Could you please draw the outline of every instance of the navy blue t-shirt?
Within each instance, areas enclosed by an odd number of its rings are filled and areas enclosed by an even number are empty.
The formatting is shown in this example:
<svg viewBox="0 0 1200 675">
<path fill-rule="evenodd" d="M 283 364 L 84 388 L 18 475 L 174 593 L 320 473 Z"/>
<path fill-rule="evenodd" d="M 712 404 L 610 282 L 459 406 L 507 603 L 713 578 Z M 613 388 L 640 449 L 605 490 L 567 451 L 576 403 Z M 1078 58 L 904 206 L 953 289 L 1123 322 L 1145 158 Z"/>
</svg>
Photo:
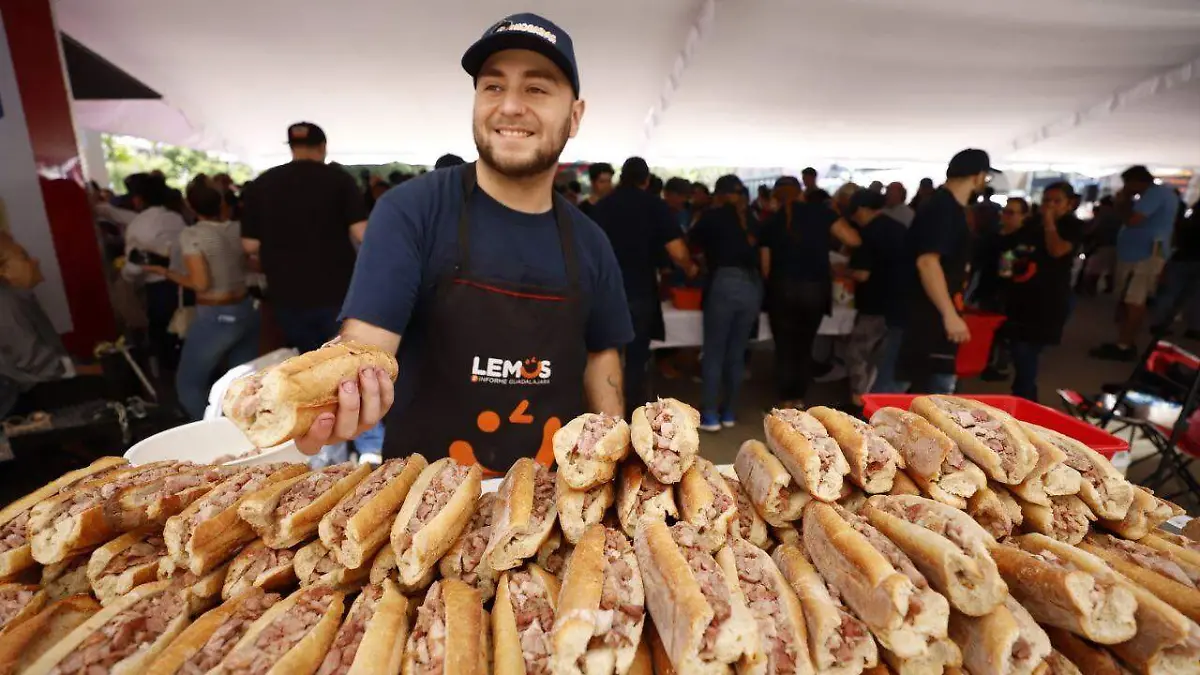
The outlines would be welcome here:
<svg viewBox="0 0 1200 675">
<path fill-rule="evenodd" d="M 401 335 L 399 402 L 410 399 L 414 372 L 427 343 L 428 313 L 437 280 L 458 262 L 458 220 L 463 201 L 460 166 L 426 173 L 386 192 L 372 211 L 340 317 L 357 319 Z M 504 206 L 477 187 L 470 200 L 471 275 L 487 280 L 564 289 L 567 285 L 565 263 L 553 211 L 537 214 L 520 213 Z M 587 350 L 593 352 L 622 347 L 634 337 L 620 269 L 607 237 L 595 223 L 568 203 L 578 258 Z"/>
<path fill-rule="evenodd" d="M 860 230 L 862 244 L 852 252 L 849 265 L 852 269 L 870 271 L 869 280 L 857 284 L 855 290 L 855 304 L 860 314 L 885 317 L 889 326 L 904 326 L 909 288 L 913 279 L 914 260 L 910 254 L 906 245 L 907 228 L 903 224 L 882 213 Z"/>
<path fill-rule="evenodd" d="M 786 209 L 781 209 L 771 216 L 762 229 L 760 245 L 771 251 L 771 279 L 773 283 L 790 281 L 801 282 L 828 282 L 831 278 L 831 266 L 829 260 L 832 239 L 831 230 L 838 218 L 837 213 L 823 204 L 798 203 L 793 203 L 790 220 Z"/>
</svg>

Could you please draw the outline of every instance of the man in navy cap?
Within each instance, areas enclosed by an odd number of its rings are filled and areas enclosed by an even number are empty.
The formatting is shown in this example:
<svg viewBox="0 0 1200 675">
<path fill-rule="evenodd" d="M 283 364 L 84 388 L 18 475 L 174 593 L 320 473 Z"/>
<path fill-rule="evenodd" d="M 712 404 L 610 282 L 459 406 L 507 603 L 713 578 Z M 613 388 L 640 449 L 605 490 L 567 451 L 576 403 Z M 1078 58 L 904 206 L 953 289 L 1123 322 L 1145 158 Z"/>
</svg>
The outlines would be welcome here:
<svg viewBox="0 0 1200 675">
<path fill-rule="evenodd" d="M 966 149 L 956 154 L 948 165 L 945 184 L 921 202 L 907 237 L 915 258 L 919 281 L 909 304 L 908 325 L 903 334 L 892 333 L 889 338 L 893 346 L 885 345 L 884 365 L 880 368 L 880 387 L 909 389 L 910 384 L 917 393 L 953 393 L 956 384 L 955 367 L 958 345 L 970 339 L 970 333 L 962 315 L 962 298 L 970 255 L 970 234 L 965 207 L 975 195 L 982 194 L 992 175 L 1000 172 L 991 167 L 988 153 L 978 149 Z M 890 353 L 894 353 L 898 345 L 895 380 L 887 382 Z"/>
<path fill-rule="evenodd" d="M 553 432 L 586 411 L 624 415 L 620 350 L 634 335 L 622 277 L 611 246 L 601 229 L 553 190 L 559 158 L 568 140 L 577 134 L 585 108 L 571 38 L 562 28 L 535 14 L 516 14 L 494 24 L 463 55 L 461 64 L 474 83 L 473 133 L 479 161 L 423 174 L 386 193 L 373 210 L 342 313 L 341 338 L 372 344 L 399 354 L 400 370 L 394 404 L 375 382 L 345 383 L 337 414 L 323 417 L 300 447 L 355 434 L 389 408 L 384 457 L 404 456 L 419 451 L 431 459 L 447 456 L 500 474 L 523 456 L 551 463 Z"/>
</svg>

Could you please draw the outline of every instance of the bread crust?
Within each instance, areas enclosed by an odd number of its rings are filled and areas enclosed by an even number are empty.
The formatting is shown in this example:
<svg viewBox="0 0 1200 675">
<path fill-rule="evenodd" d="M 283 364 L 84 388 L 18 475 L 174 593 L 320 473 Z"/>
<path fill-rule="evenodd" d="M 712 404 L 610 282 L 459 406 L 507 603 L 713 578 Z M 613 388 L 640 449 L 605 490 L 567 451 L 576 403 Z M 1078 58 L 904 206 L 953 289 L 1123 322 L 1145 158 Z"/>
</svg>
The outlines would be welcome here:
<svg viewBox="0 0 1200 675">
<path fill-rule="evenodd" d="M 516 568 L 524 560 L 534 557 L 542 543 L 548 538 L 558 516 L 556 501 L 551 499 L 545 516 L 540 523 L 534 523 L 533 518 L 536 479 L 539 473 L 549 471 L 528 457 L 517 460 L 510 469 L 499 487 L 492 531 L 484 556 L 495 570 L 500 571 Z"/>
<path fill-rule="evenodd" d="M 1114 468 L 1109 460 L 1088 446 L 1070 437 L 1053 430 L 1033 425 L 1025 425 L 1044 440 L 1061 450 L 1064 454 L 1064 461 L 1092 466 L 1095 474 L 1095 481 L 1102 485 L 1102 490 L 1098 490 L 1093 480 L 1082 474 L 1078 495 L 1099 518 L 1118 521 L 1124 518 L 1134 498 L 1134 486 L 1128 482 L 1122 474 Z"/>
<path fill-rule="evenodd" d="M 493 675 L 524 675 L 527 671 L 508 584 L 510 572 L 506 571 L 501 575 L 491 616 L 491 634 L 494 652 Z M 535 564 L 529 564 L 526 569 L 553 610 L 557 611 L 560 584 L 558 579 Z"/>
<path fill-rule="evenodd" d="M 1077 567 L 1064 559 L 1037 556 L 1015 544 L 994 546 L 991 554 L 1013 597 L 1019 601 L 1039 623 L 1071 631 L 1099 644 L 1115 644 L 1132 638 L 1138 632 L 1134 616 L 1137 604 L 1133 594 L 1110 573 L 1097 575 Z M 1043 535 L 1031 534 L 1026 537 L 1049 539 Z"/>
<path fill-rule="evenodd" d="M 778 601 L 779 615 L 783 618 L 785 629 L 783 639 L 785 646 L 792 648 L 796 675 L 813 675 L 814 669 L 809 649 L 810 642 L 800 600 L 771 557 L 764 551 L 743 540 L 735 538 L 717 554 L 717 560 L 727 578 L 738 580 L 744 572 L 737 565 L 738 555 L 753 556 L 761 566 L 763 583 L 772 591 Z M 774 617 L 756 615 L 751 604 L 750 609 L 759 626 L 759 648 L 760 656 L 755 663 L 745 659 L 740 663 L 739 672 L 761 675 L 778 671 L 773 646 L 769 644 L 761 626 L 774 623 Z"/>
<path fill-rule="evenodd" d="M 624 419 L 618 419 L 613 427 L 595 443 L 591 451 L 592 457 L 584 458 L 574 451 L 584 428 L 588 422 L 602 416 L 595 413 L 586 413 L 573 419 L 555 433 L 553 437 L 553 448 L 559 477 L 573 490 L 585 491 L 611 481 L 615 473 L 617 463 L 625 459 L 631 449 L 631 436 L 629 424 Z"/>
<path fill-rule="evenodd" d="M 1126 539 L 1139 540 L 1156 530 L 1163 522 L 1178 514 L 1168 503 L 1158 498 L 1150 491 L 1140 486 L 1133 486 L 1131 504 L 1121 519 L 1111 519 L 1099 518 L 1097 525 Z"/>
<path fill-rule="evenodd" d="M 989 483 L 978 490 L 967 502 L 966 512 L 996 539 L 1001 540 L 1011 535 L 1019 525 L 1023 523 L 1024 517 L 1019 504 L 1005 488 L 994 483 Z"/>
<path fill-rule="evenodd" d="M 294 557 L 286 562 L 264 570 L 253 578 L 246 578 L 247 568 L 252 565 L 256 557 L 267 552 L 269 548 L 260 540 L 255 540 L 239 552 L 230 563 L 221 591 L 222 600 L 228 601 L 254 588 L 260 588 L 266 591 L 281 591 L 298 583 L 294 567 Z"/>
<path fill-rule="evenodd" d="M 266 448 L 275 446 L 305 434 L 319 415 L 336 407 L 338 399 L 337 390 L 342 381 L 352 379 L 356 381 L 361 370 L 371 367 L 383 369 L 394 382 L 398 375 L 398 365 L 394 355 L 371 345 L 349 341 L 343 341 L 326 345 L 316 350 L 292 357 L 267 370 L 240 378 L 231 384 L 222 403 L 223 414 L 243 431 L 256 448 Z M 247 409 L 243 402 L 250 383 L 261 383 L 261 388 L 257 394 L 260 403 Z"/>
<path fill-rule="evenodd" d="M 112 619 L 141 600 L 162 593 L 170 593 L 178 591 L 170 581 L 160 581 L 141 586 L 90 616 L 43 654 L 24 671 L 24 675 L 46 675 L 86 640 L 91 634 L 100 629 Z M 125 675 L 135 675 L 144 671 L 146 667 L 189 623 L 189 617 L 185 612 L 172 619 L 163 633 L 147 648 L 143 648 L 113 666 L 109 672 Z"/>
<path fill-rule="evenodd" d="M 1036 449 L 1039 457 L 1038 463 L 1022 483 L 1012 487 L 1014 494 L 1029 502 L 1050 506 L 1049 497 L 1076 494 L 1081 490 L 1083 480 L 1079 472 L 1064 463 L 1068 456 L 1058 444 L 1054 443 L 1048 429 L 1021 421 L 1021 426 Z"/>
<path fill-rule="evenodd" d="M 1073 494 L 1065 496 L 1050 498 L 1052 506 L 1048 507 L 1023 501 L 1019 501 L 1024 521 L 1022 527 L 1024 531 L 1040 533 L 1073 545 L 1082 541 L 1095 517 L 1083 501 Z M 1054 511 L 1057 507 L 1062 509 L 1071 516 L 1064 519 L 1056 518 Z"/>
<path fill-rule="evenodd" d="M 569 486 L 560 468 L 556 478 L 556 506 L 563 537 L 572 544 L 576 544 L 590 526 L 600 522 L 609 508 L 614 504 L 615 490 L 612 482 L 607 482 L 585 490 L 579 490 Z M 585 510 L 585 502 L 590 497 L 590 501 Z"/>
<path fill-rule="evenodd" d="M 174 675 L 182 665 L 202 649 L 215 632 L 248 600 L 265 595 L 261 589 L 253 588 L 229 600 L 201 616 L 181 632 L 148 666 L 143 675 Z"/>
<path fill-rule="evenodd" d="M 741 445 L 735 460 L 735 471 L 742 488 L 760 517 L 770 525 L 779 527 L 799 519 L 806 505 L 811 499 L 811 495 L 793 483 L 794 479 L 779 459 L 757 440 L 748 440 Z"/>
<path fill-rule="evenodd" d="M 737 518 L 731 525 L 731 530 L 760 548 L 769 548 L 771 539 L 767 523 L 758 512 L 735 473 L 733 476 L 723 476 L 737 503 Z"/>
<path fill-rule="evenodd" d="M 877 411 L 871 418 L 871 424 L 880 436 L 891 443 L 905 462 L 905 470 L 897 474 L 897 482 L 906 477 L 916 484 L 922 493 L 937 501 L 959 509 L 966 509 L 968 500 L 986 485 L 986 476 L 980 468 L 960 453 L 952 440 L 926 419 L 917 414 L 896 408 L 886 407 Z M 953 456 L 961 457 L 962 468 L 956 469 L 946 461 Z M 897 494 L 895 487 L 891 493 Z"/>
<path fill-rule="evenodd" d="M 797 485 L 815 499 L 826 502 L 835 502 L 841 494 L 845 477 L 850 473 L 850 466 L 836 441 L 830 439 L 837 451 L 831 455 L 830 461 L 824 472 L 821 467 L 821 458 L 813 441 L 778 416 L 778 411 L 774 410 L 764 417 L 764 430 L 767 446 L 794 479 Z M 798 415 L 815 439 L 828 435 L 828 430 L 814 417 L 801 411 L 787 411 Z"/>
<path fill-rule="evenodd" d="M 420 473 L 429 465 L 427 459 L 419 454 L 413 454 L 404 459 L 388 461 L 404 462 L 404 468 L 389 480 L 383 488 L 361 505 L 349 519 L 340 534 L 333 524 L 333 519 L 342 503 L 355 498 L 355 493 L 374 477 L 374 472 L 366 477 L 344 496 L 335 507 L 322 517 L 318 526 L 319 535 L 324 544 L 336 553 L 341 564 L 350 568 L 362 567 L 388 542 L 392 523 Z M 385 462 L 376 472 L 385 471 L 387 466 Z"/>
<path fill-rule="evenodd" d="M 820 406 L 807 409 L 808 413 L 822 423 L 839 446 L 849 466 L 848 478 L 867 494 L 881 494 L 891 491 L 894 477 L 905 464 L 904 459 L 898 451 L 870 425 L 841 411 L 826 407 Z M 879 456 L 875 459 L 883 463 L 875 468 L 870 467 L 872 447 Z"/>
<path fill-rule="evenodd" d="M 1031 675 L 1051 652 L 1050 640 L 1045 633 L 1016 601 L 1010 598 L 988 615 L 980 617 L 971 617 L 956 612 L 952 612 L 949 627 L 950 636 L 962 650 L 964 667 L 973 675 Z M 1024 654 L 1024 658 L 1016 658 L 1017 653 Z"/>
<path fill-rule="evenodd" d="M 300 549 L 293 560 L 293 565 L 296 577 L 302 587 L 314 585 L 324 585 L 346 593 L 357 590 L 368 582 L 372 567 L 366 565 L 355 569 L 349 569 L 336 562 L 336 557 L 320 540 L 314 540 Z M 324 561 L 332 564 L 333 569 L 323 573 L 316 568 Z"/>
<path fill-rule="evenodd" d="M 660 400 L 672 414 L 672 422 L 675 427 L 674 435 L 669 444 L 670 450 L 679 455 L 680 463 L 669 471 L 660 471 L 653 460 L 659 452 L 655 447 L 654 434 L 646 412 L 647 406 L 638 407 L 631 416 L 630 433 L 633 448 L 658 481 L 668 485 L 677 483 L 682 479 L 682 475 L 691 467 L 699 450 L 699 441 L 698 428 L 700 416 L 697 410 L 683 402 L 673 398 L 660 398 Z"/>
<path fill-rule="evenodd" d="M 665 522 L 667 515 L 677 519 L 679 513 L 671 486 L 665 485 L 663 490 L 649 499 L 641 500 L 640 490 L 645 480 L 656 480 L 643 464 L 636 461 L 628 461 L 621 466 L 617 486 L 615 510 L 622 529 L 628 537 L 632 538 L 644 523 L 652 521 Z"/>
<path fill-rule="evenodd" d="M 397 515 L 391 530 L 391 543 L 396 555 L 399 583 L 402 588 L 418 586 L 421 579 L 427 575 L 452 545 L 469 522 L 475 505 L 481 493 L 481 470 L 478 465 L 470 467 L 467 475 L 446 504 L 436 516 L 425 523 L 413 537 L 410 545 L 406 547 L 399 546 L 401 536 L 415 513 L 429 484 L 441 475 L 442 470 L 450 467 L 454 460 L 445 458 L 428 465 L 417 478 Z"/>
<path fill-rule="evenodd" d="M 206 502 L 202 498 L 188 506 L 184 511 L 168 520 L 164 527 L 164 537 L 170 555 L 178 565 L 185 567 L 195 575 L 201 576 L 231 558 L 241 546 L 255 539 L 254 530 L 237 515 L 240 504 L 254 494 L 250 493 L 243 495 L 216 515 L 197 524 L 185 542 L 186 523 Z M 267 488 L 274 484 L 307 472 L 305 465 L 288 464 L 267 475 Z M 223 483 L 214 487 L 213 491 L 221 489 Z M 226 480 L 238 480 L 236 476 Z"/>
<path fill-rule="evenodd" d="M 1189 619 L 1149 591 L 1134 583 L 1118 572 L 1113 571 L 1107 561 L 1085 550 L 1043 537 L 1026 535 L 1016 539 L 1023 549 L 1034 551 L 1048 550 L 1094 575 L 1111 574 L 1132 592 L 1138 604 L 1135 616 L 1138 627 L 1138 633 L 1129 640 L 1109 647 L 1123 661 L 1141 672 L 1184 672 L 1200 659 L 1200 633 Z"/>
<path fill-rule="evenodd" d="M 1200 590 L 1165 576 L 1152 569 L 1138 565 L 1116 552 L 1103 538 L 1090 534 L 1085 540 L 1079 544 L 1080 548 L 1106 561 L 1112 568 L 1194 621 L 1200 621 Z"/>
<path fill-rule="evenodd" d="M 344 594 L 335 591 L 325 613 L 303 638 L 282 655 L 267 671 L 266 675 L 285 675 L 297 673 L 313 673 L 318 668 L 335 636 L 345 609 Z M 320 587 L 307 587 L 299 590 L 275 604 L 256 620 L 222 660 L 208 675 L 227 675 L 230 671 L 228 661 L 243 650 L 253 648 L 260 633 L 296 606 L 300 599 L 308 594 L 324 589 Z"/>
<path fill-rule="evenodd" d="M 701 660 L 699 653 L 704 633 L 715 615 L 688 563 L 664 522 L 647 522 L 638 533 L 633 542 L 646 594 L 646 606 L 653 618 L 671 662 L 679 673 L 725 673 L 729 664 L 737 662 L 756 645 L 757 628 L 742 600 L 736 581 L 721 575 L 730 593 L 731 615 L 722 626 L 716 640 L 720 654 L 715 654 L 713 659 Z"/>
<path fill-rule="evenodd" d="M 99 603 L 85 595 L 75 595 L 60 600 L 47 606 L 34 616 L 3 631 L 0 637 L 0 675 L 11 675 L 22 672 L 72 631 L 101 609 Z"/>
<path fill-rule="evenodd" d="M 9 630 L 18 626 L 23 622 L 33 617 L 45 607 L 49 600 L 47 592 L 43 589 L 35 585 L 30 584 L 0 583 L 0 588 L 15 588 L 20 591 L 33 591 L 34 595 L 30 599 L 18 612 L 10 617 L 5 624 L 0 625 L 0 637 L 6 635 Z"/>
<path fill-rule="evenodd" d="M 441 675 L 483 675 L 488 672 L 491 654 L 489 620 L 485 622 L 485 613 L 477 590 L 458 580 L 447 579 L 438 581 L 426 594 L 424 602 L 429 602 L 430 594 L 436 591 L 441 593 L 444 605 L 445 631 L 444 641 L 447 647 Z M 416 671 L 413 637 L 410 632 L 403 660 L 402 673 L 406 675 L 415 675 Z"/>
<path fill-rule="evenodd" d="M 1187 540 L 1160 531 L 1160 534 L 1150 534 L 1138 540 L 1139 543 L 1172 556 L 1177 560 L 1195 567 L 1200 567 L 1200 545 L 1190 549 L 1180 545 L 1175 541 L 1186 542 Z M 1166 538 L 1172 536 L 1176 537 L 1176 541 Z"/>
<path fill-rule="evenodd" d="M 705 546 L 711 553 L 721 548 L 732 535 L 737 519 L 736 497 L 714 465 L 706 459 L 698 456 L 692 467 L 686 472 L 678 486 L 678 499 L 681 519 L 697 527 Z M 727 506 L 718 513 L 713 514 L 717 500 L 723 500 Z"/>
<path fill-rule="evenodd" d="M 145 563 L 128 568 L 119 575 L 104 575 L 104 570 L 115 557 L 132 546 L 159 532 L 152 528 L 143 528 L 119 536 L 94 551 L 89 558 L 86 574 L 91 590 L 100 601 L 104 602 L 123 595 L 138 586 L 156 580 L 160 560 L 157 558 Z"/>
<path fill-rule="evenodd" d="M 963 675 L 967 672 L 960 668 L 963 664 L 963 656 L 959 646 L 946 637 L 929 639 L 924 652 L 919 656 L 904 658 L 884 648 L 879 651 L 886 666 L 880 665 L 874 670 L 898 675 Z"/>
<path fill-rule="evenodd" d="M 1128 675 L 1128 671 L 1123 668 L 1112 654 L 1104 648 L 1091 644 L 1068 631 L 1060 628 L 1050 627 L 1043 628 L 1048 636 L 1055 651 L 1060 654 L 1084 673 L 1088 675 Z"/>
<path fill-rule="evenodd" d="M 1012 485 L 1020 483 L 1034 468 L 1038 461 L 1038 453 L 1017 421 L 1002 411 L 974 400 L 950 396 L 934 395 L 914 398 L 909 410 L 926 418 L 958 445 L 959 449 L 991 478 L 1003 484 Z M 1000 426 L 997 432 L 1005 438 L 1008 446 L 1014 449 L 1014 462 L 1010 469 L 1004 468 L 1000 454 L 983 443 L 974 433 L 958 424 L 952 417 L 939 407 L 939 402 L 963 407 L 973 412 L 978 411 L 999 422 Z"/>
<path fill-rule="evenodd" d="M 942 593 L 956 610 L 972 617 L 982 616 L 991 612 L 1003 602 L 1009 591 L 987 549 L 996 542 L 989 533 L 961 511 L 925 498 L 905 495 L 886 496 L 878 495 L 869 499 L 862 512 L 872 525 L 899 546 L 938 592 Z M 948 523 L 947 532 L 954 531 L 954 539 L 930 529 L 942 522 Z"/>
<path fill-rule="evenodd" d="M 928 588 L 918 588 L 910 578 L 895 568 L 886 556 L 839 514 L 835 507 L 813 501 L 805 510 L 802 529 L 805 547 L 813 564 L 832 587 L 836 588 L 850 609 L 870 627 L 883 646 L 901 658 L 909 659 L 921 656 L 928 650 L 928 642 L 945 636 L 949 607 L 946 599 Z"/>
<path fill-rule="evenodd" d="M 278 549 L 290 548 L 316 534 L 320 520 L 348 493 L 371 472 L 371 466 L 362 463 L 344 476 L 335 481 L 333 485 L 304 507 L 281 516 L 276 510 L 284 494 L 300 482 L 332 469 L 337 465 L 278 482 L 246 498 L 238 507 L 238 515 L 249 524 L 268 546 Z"/>
<path fill-rule="evenodd" d="M 840 602 L 835 602 L 824 581 L 805 556 L 802 547 L 784 544 L 776 548 L 771 557 L 783 578 L 795 592 L 802 609 L 812 665 L 817 672 L 826 675 L 856 675 L 865 669 L 875 666 L 878 662 L 877 648 L 864 623 L 849 613 Z M 845 624 L 849 631 L 859 636 L 849 658 L 835 656 L 834 648 L 841 645 L 842 628 Z"/>
</svg>

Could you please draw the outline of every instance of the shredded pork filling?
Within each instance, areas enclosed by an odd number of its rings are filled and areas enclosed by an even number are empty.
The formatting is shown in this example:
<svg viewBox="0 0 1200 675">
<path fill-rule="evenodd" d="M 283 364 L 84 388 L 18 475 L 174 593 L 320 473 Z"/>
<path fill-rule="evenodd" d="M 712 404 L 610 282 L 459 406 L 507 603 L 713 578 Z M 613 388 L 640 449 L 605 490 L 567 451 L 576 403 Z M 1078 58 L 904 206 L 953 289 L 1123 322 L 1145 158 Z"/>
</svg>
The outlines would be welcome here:
<svg viewBox="0 0 1200 675">
<path fill-rule="evenodd" d="M 1068 506 L 1069 502 L 1059 499 L 1051 499 L 1052 529 L 1059 537 L 1068 537 L 1088 529 L 1089 525 L 1086 515 Z"/>
<path fill-rule="evenodd" d="M 0 555 L 10 550 L 22 547 L 28 543 L 27 530 L 30 514 L 30 509 L 25 509 L 14 518 L 0 527 Z"/>
<path fill-rule="evenodd" d="M 176 671 L 176 675 L 202 675 L 216 666 L 245 634 L 253 622 L 260 618 L 268 609 L 281 599 L 277 593 L 250 596 L 213 632 L 203 646 Z"/>
<path fill-rule="evenodd" d="M 275 515 L 280 518 L 296 512 L 310 504 L 323 494 L 331 489 L 337 482 L 351 473 L 355 468 L 349 463 L 342 463 L 307 475 L 293 485 L 281 495 L 279 502 L 275 510 Z"/>
<path fill-rule="evenodd" d="M 859 533 L 899 571 L 910 579 L 916 587 L 923 589 L 928 587 L 928 583 L 925 577 L 920 573 L 907 555 L 889 539 L 875 528 L 865 518 L 838 507 L 838 511 L 847 522 Z M 915 596 L 910 603 L 910 612 L 920 610 L 913 610 L 912 605 L 917 603 Z"/>
<path fill-rule="evenodd" d="M 253 584 L 257 577 L 268 570 L 273 569 L 292 562 L 296 553 L 290 549 L 279 549 L 261 548 L 255 554 L 252 561 L 244 570 L 241 577 L 247 582 Z"/>
<path fill-rule="evenodd" d="M 417 618 L 412 630 L 410 647 L 413 651 L 413 658 L 415 667 L 415 675 L 442 675 L 442 666 L 445 658 L 446 640 L 445 606 L 439 583 L 435 582 L 418 611 Z"/>
<path fill-rule="evenodd" d="M 737 526 L 738 536 L 744 539 L 748 539 L 752 529 L 754 521 L 754 508 L 748 497 L 741 488 L 740 482 L 724 476 L 724 479 L 735 497 L 737 510 Z"/>
<path fill-rule="evenodd" d="M 460 581 L 477 587 L 482 578 L 478 569 L 489 541 L 492 528 L 494 493 L 489 493 L 482 496 L 463 536 L 457 563 Z"/>
<path fill-rule="evenodd" d="M 578 457 L 586 460 L 595 458 L 596 454 L 595 450 L 596 446 L 608 433 L 614 429 L 620 420 L 616 417 L 605 414 L 595 414 L 588 417 L 584 424 L 578 439 L 570 455 L 571 459 Z"/>
<path fill-rule="evenodd" d="M 549 671 L 549 659 L 552 651 L 551 632 L 555 617 L 554 611 L 547 596 L 547 589 L 528 572 L 521 571 L 510 575 L 508 579 L 508 589 L 525 667 L 526 675 L 546 675 Z"/>
<path fill-rule="evenodd" d="M 530 528 L 535 531 L 542 526 L 547 517 L 550 508 L 555 502 L 555 474 L 539 464 L 535 470 L 535 482 L 530 520 Z"/>
<path fill-rule="evenodd" d="M 156 561 L 168 553 L 164 538 L 160 534 L 148 536 L 145 540 L 133 544 L 113 557 L 101 573 L 102 576 L 119 575 L 131 568 Z"/>
<path fill-rule="evenodd" d="M 401 549 L 407 549 L 413 538 L 424 524 L 434 519 L 446 505 L 456 490 L 466 478 L 469 472 L 469 467 L 450 462 L 429 484 L 423 493 L 419 504 L 397 542 Z"/>
<path fill-rule="evenodd" d="M 734 540 L 732 545 L 740 586 L 748 607 L 755 617 L 762 637 L 769 647 L 771 672 L 785 674 L 796 673 L 796 645 L 792 644 L 779 597 L 771 585 L 766 567 L 756 547 L 742 540 Z"/>
<path fill-rule="evenodd" d="M 216 516 L 247 494 L 266 487 L 270 476 L 289 465 L 283 463 L 275 463 L 247 468 L 214 488 L 197 502 L 198 506 L 185 523 L 185 532 L 184 541 L 189 540 L 196 527 L 201 523 Z"/>
<path fill-rule="evenodd" d="M 351 612 L 339 630 L 316 675 L 344 675 L 353 664 L 357 652 L 365 633 L 367 624 L 373 616 L 383 593 L 382 586 L 372 585 L 364 589 L 361 602 Z"/>
<path fill-rule="evenodd" d="M 646 414 L 653 437 L 653 446 L 654 452 L 652 460 L 648 465 L 659 475 L 674 475 L 680 471 L 682 464 L 681 455 L 671 446 L 676 433 L 676 425 L 674 421 L 674 414 L 668 407 L 665 402 L 657 401 L 646 406 Z"/>
<path fill-rule="evenodd" d="M 1108 548 L 1135 565 L 1148 569 L 1179 583 L 1191 588 L 1197 588 L 1197 579 L 1193 577 L 1168 554 L 1135 542 L 1117 538 L 1110 535 L 1105 535 L 1104 539 Z"/>
<path fill-rule="evenodd" d="M 632 549 L 627 539 L 619 532 L 609 529 L 606 533 L 604 554 L 605 562 L 602 591 L 597 620 L 590 646 L 605 646 L 619 648 L 635 645 L 640 638 L 640 624 L 644 615 L 644 598 L 640 596 L 633 582 L 635 576 L 639 573 L 635 566 Z"/>
<path fill-rule="evenodd" d="M 357 485 L 351 496 L 341 501 L 332 512 L 331 519 L 331 525 L 336 539 L 342 541 L 349 519 L 353 516 L 371 499 L 381 492 L 391 480 L 402 473 L 406 467 L 407 459 L 393 459 L 385 462 L 368 477 Z"/>
<path fill-rule="evenodd" d="M 0 588 L 0 629 L 5 626 L 30 602 L 37 592 L 36 587 L 14 586 Z"/>
<path fill-rule="evenodd" d="M 771 414 L 787 424 L 811 443 L 818 456 L 821 478 L 822 482 L 826 479 L 827 473 L 841 451 L 836 442 L 828 434 L 825 428 L 800 411 L 792 409 L 774 409 Z"/>
<path fill-rule="evenodd" d="M 724 624 L 731 616 L 731 601 L 729 591 L 722 572 L 715 560 L 705 549 L 701 548 L 698 533 L 693 527 L 685 523 L 678 523 L 671 528 L 672 536 L 692 571 L 695 579 L 714 613 L 713 617 L 703 634 L 700 650 L 700 658 L 712 658 L 718 635 Z"/>
<path fill-rule="evenodd" d="M 326 586 L 315 586 L 302 592 L 295 605 L 281 615 L 277 617 L 256 636 L 252 642 L 227 657 L 225 665 L 228 672 L 237 675 L 257 675 L 266 672 L 307 635 L 323 617 L 332 603 L 334 591 Z"/>
<path fill-rule="evenodd" d="M 1002 469 L 1007 475 L 1016 467 L 1017 449 L 1009 444 L 1007 436 L 1003 430 L 1003 422 L 999 419 L 994 419 L 985 411 L 957 405 L 952 402 L 936 399 L 936 405 L 958 425 L 971 433 L 984 445 L 998 454 Z"/>
<path fill-rule="evenodd" d="M 968 556 L 973 554 L 972 543 L 968 540 L 966 531 L 961 524 L 953 522 L 942 514 L 933 511 L 920 504 L 905 505 L 895 502 L 885 502 L 880 510 L 900 518 L 946 538 Z"/>
<path fill-rule="evenodd" d="M 70 674 L 89 675 L 110 671 L 114 665 L 153 643 L 166 631 L 170 622 L 187 610 L 181 593 L 167 591 L 140 600 L 111 619 L 102 627 L 92 633 L 51 671 L 51 675 L 66 675 Z"/>
<path fill-rule="evenodd" d="M 1075 470 L 1094 488 L 1102 502 L 1108 499 L 1108 489 L 1103 477 L 1093 461 L 1086 454 L 1071 446 L 1059 443 L 1058 447 L 1066 454 L 1065 465 Z"/>
</svg>

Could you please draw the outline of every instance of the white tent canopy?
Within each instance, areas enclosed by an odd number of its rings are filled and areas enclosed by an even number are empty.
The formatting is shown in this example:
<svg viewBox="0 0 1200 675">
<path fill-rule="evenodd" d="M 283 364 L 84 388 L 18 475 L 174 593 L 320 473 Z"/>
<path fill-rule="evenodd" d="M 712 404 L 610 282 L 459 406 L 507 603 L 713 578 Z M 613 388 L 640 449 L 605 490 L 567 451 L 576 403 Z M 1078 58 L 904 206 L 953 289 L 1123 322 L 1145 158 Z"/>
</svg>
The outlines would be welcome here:
<svg viewBox="0 0 1200 675">
<path fill-rule="evenodd" d="M 164 95 L 163 102 L 85 103 L 75 109 L 80 126 L 227 152 L 261 165 L 285 158 L 285 128 L 296 120 L 312 120 L 326 128 L 332 156 L 345 163 L 404 161 L 427 164 L 444 152 L 475 156 L 470 130 L 471 85 L 458 63 L 463 51 L 484 29 L 507 13 L 533 10 L 572 33 L 587 107 L 580 135 L 568 145 L 563 160 L 616 160 L 640 152 L 654 165 L 801 166 L 823 160 L 845 162 L 942 162 L 963 146 L 983 147 L 1006 165 L 1062 164 L 1114 168 L 1133 163 L 1178 167 L 1200 166 L 1200 1 L 1188 0 L 1010 0 L 1001 3 L 941 0 L 530 0 L 514 4 L 482 0 L 339 0 L 205 0 L 56 0 L 57 19 L 62 30 Z"/>
</svg>

